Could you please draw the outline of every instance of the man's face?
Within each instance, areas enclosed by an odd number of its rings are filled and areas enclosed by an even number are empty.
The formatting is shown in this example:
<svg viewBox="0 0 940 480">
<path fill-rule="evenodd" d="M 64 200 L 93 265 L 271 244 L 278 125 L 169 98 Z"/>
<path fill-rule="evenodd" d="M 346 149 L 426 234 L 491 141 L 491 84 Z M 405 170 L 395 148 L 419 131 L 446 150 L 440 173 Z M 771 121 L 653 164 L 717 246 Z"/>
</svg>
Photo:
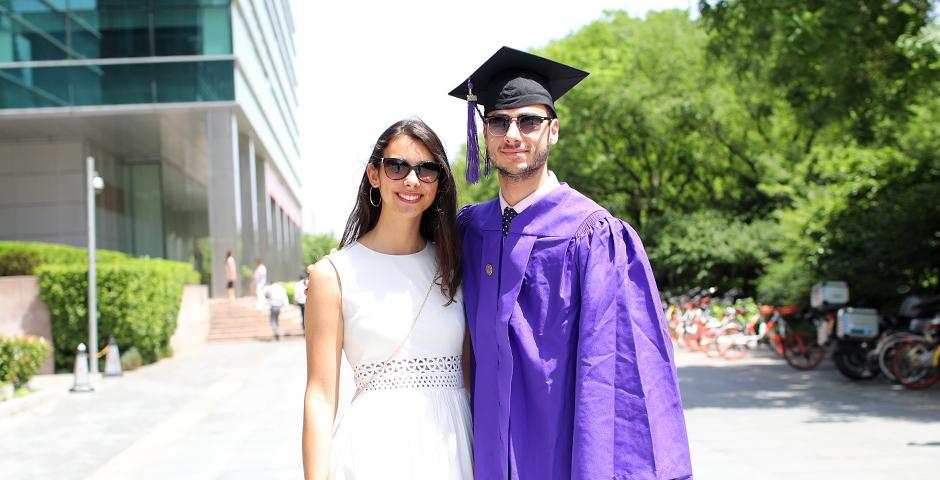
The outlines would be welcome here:
<svg viewBox="0 0 940 480">
<path fill-rule="evenodd" d="M 506 133 L 500 136 L 493 133 L 490 125 L 484 126 L 484 136 L 488 152 L 495 168 L 504 178 L 521 180 L 534 176 L 540 172 L 546 164 L 548 158 L 549 146 L 557 142 L 559 127 L 557 119 L 546 120 L 539 123 L 538 127 L 530 132 L 524 132 L 525 128 L 520 129 L 519 117 L 531 116 L 550 117 L 550 110 L 545 105 L 529 105 L 513 109 L 494 110 L 486 113 L 487 118 L 499 116 L 513 118 Z"/>
</svg>

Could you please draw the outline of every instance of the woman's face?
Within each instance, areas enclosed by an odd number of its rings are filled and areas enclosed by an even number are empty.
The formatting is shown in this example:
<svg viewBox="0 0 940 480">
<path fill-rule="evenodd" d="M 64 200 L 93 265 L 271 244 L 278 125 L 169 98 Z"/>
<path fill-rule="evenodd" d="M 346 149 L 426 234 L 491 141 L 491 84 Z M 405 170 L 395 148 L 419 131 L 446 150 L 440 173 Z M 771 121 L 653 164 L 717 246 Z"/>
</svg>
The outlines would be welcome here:
<svg viewBox="0 0 940 480">
<path fill-rule="evenodd" d="M 382 212 L 407 218 L 420 218 L 424 211 L 431 206 L 437 193 L 438 181 L 430 183 L 419 180 L 416 173 L 412 170 L 404 178 L 397 180 L 391 179 L 385 172 L 382 163 L 374 164 L 370 163 L 367 167 L 367 174 L 371 185 L 380 191 L 383 205 Z M 407 135 L 400 135 L 392 139 L 383 152 L 383 158 L 396 158 L 404 160 L 410 165 L 415 165 L 421 162 L 434 162 L 434 158 L 423 143 Z M 370 192 L 375 199 L 376 192 Z"/>
</svg>

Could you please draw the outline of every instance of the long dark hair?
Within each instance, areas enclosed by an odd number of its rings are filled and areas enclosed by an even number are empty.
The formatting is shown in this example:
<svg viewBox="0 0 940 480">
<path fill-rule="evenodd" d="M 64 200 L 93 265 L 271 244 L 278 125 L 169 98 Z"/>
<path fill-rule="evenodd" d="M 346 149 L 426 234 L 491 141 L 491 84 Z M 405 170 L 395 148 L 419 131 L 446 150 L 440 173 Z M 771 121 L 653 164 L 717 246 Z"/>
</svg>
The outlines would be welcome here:
<svg viewBox="0 0 940 480">
<path fill-rule="evenodd" d="M 460 248 L 456 220 L 456 207 L 457 197 L 455 181 L 443 146 L 438 136 L 420 119 L 412 118 L 399 121 L 392 125 L 383 132 L 375 143 L 369 162 L 373 163 L 382 158 L 385 150 L 392 140 L 400 136 L 406 136 L 422 143 L 432 153 L 433 161 L 443 166 L 442 174 L 438 180 L 437 192 L 433 202 L 422 214 L 419 230 L 421 237 L 436 244 L 437 278 L 442 294 L 449 299 L 448 304 L 453 302 L 461 281 L 461 269 Z M 365 171 L 357 195 L 355 205 L 349 217 L 340 244 L 342 248 L 358 240 L 376 226 L 383 204 L 376 207 L 372 205 L 369 198 L 372 188 Z"/>
</svg>

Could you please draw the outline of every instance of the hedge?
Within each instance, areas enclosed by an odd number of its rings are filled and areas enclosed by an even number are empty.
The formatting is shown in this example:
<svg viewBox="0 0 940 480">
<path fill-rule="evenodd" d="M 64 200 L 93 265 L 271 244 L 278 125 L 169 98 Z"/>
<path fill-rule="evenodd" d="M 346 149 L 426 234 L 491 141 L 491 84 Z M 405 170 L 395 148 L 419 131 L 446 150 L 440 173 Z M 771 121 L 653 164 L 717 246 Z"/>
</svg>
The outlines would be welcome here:
<svg viewBox="0 0 940 480">
<path fill-rule="evenodd" d="M 198 275 L 189 263 L 155 259 L 126 259 L 97 265 L 98 327 L 98 343 L 94 351 L 100 351 L 107 343 L 110 336 L 114 336 L 122 352 L 134 346 L 139 351 L 144 363 L 151 363 L 172 354 L 169 344 L 170 338 L 175 330 L 183 289 L 186 284 L 198 283 Z M 79 343 L 88 343 L 87 292 L 87 265 L 73 264 L 48 264 L 36 268 L 42 301 L 49 307 L 54 341 L 56 368 L 66 370 L 71 369 L 74 363 L 75 350 Z"/>
<path fill-rule="evenodd" d="M 38 267 L 48 264 L 62 265 L 87 263 L 87 249 L 64 245 L 38 242 L 0 242 L 0 276 L 34 275 Z M 97 263 L 102 264 L 130 259 L 125 253 L 98 249 L 96 253 Z"/>
<path fill-rule="evenodd" d="M 49 343 L 43 338 L 30 336 L 16 337 L 0 336 L 0 383 L 11 383 L 16 387 L 22 387 L 39 371 L 45 358 L 51 350 Z"/>
</svg>

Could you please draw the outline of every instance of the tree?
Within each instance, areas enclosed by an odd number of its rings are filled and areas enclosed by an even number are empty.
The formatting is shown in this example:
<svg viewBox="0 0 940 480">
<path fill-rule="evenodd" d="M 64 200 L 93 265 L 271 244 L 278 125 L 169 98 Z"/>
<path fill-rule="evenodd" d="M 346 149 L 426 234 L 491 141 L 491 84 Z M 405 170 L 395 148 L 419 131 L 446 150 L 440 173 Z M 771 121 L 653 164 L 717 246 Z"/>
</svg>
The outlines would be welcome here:
<svg viewBox="0 0 940 480">
<path fill-rule="evenodd" d="M 721 0 L 699 2 L 704 26 L 710 32 L 708 49 L 715 57 L 732 65 L 742 80 L 756 83 L 777 91 L 797 111 L 800 123 L 807 126 L 803 141 L 810 144 L 821 129 L 833 125 L 864 145 L 876 142 L 887 132 L 881 130 L 881 121 L 906 117 L 912 100 L 940 77 L 940 52 L 935 49 L 935 26 L 929 17 L 935 2 L 927 0 Z"/>
<path fill-rule="evenodd" d="M 498 194 L 499 189 L 498 180 L 498 174 L 495 170 L 491 168 L 488 176 L 483 176 L 482 173 L 483 166 L 481 164 L 481 174 L 479 182 L 475 184 L 468 185 L 465 180 L 465 175 L 467 166 L 466 157 L 466 145 L 464 145 L 456 159 L 452 162 L 451 166 L 457 188 L 458 198 L 457 200 L 458 208 L 468 204 L 475 204 L 485 202 L 495 198 Z M 480 140 L 481 147 L 480 152 L 484 151 L 482 137 Z"/>
<path fill-rule="evenodd" d="M 703 3 L 703 19 L 696 22 L 680 11 L 654 12 L 644 19 L 631 18 L 624 12 L 612 12 L 563 39 L 548 44 L 536 53 L 591 71 L 591 76 L 556 103 L 561 127 L 560 142 L 552 148 L 549 163 L 558 176 L 632 224 L 642 236 L 662 290 L 710 286 L 756 292 L 767 302 L 807 302 L 811 284 L 823 280 L 847 280 L 856 299 L 880 307 L 896 303 L 899 293 L 938 290 L 940 280 L 940 138 L 936 127 L 940 122 L 940 30 L 922 1 L 836 0 L 832 1 L 754 0 Z M 461 186 L 460 203 L 486 201 L 497 195 L 495 175 L 472 187 Z M 454 162 L 455 175 L 463 176 L 464 161 Z"/>
<path fill-rule="evenodd" d="M 733 125 L 743 123 L 744 113 L 736 105 L 736 92 L 726 87 L 727 70 L 707 66 L 703 47 L 708 37 L 683 11 L 652 12 L 645 20 L 632 18 L 624 12 L 611 12 L 567 38 L 550 44 L 539 53 L 588 70 L 592 75 L 557 103 L 561 129 L 560 141 L 552 150 L 550 164 L 562 180 L 567 181 L 646 234 L 651 221 L 673 212 L 687 212 L 705 208 L 734 211 L 746 215 L 763 210 L 769 198 L 757 188 L 761 165 Z"/>
<path fill-rule="evenodd" d="M 304 261 L 306 265 L 314 264 L 321 258 L 329 253 L 331 249 L 338 247 L 339 241 L 332 232 L 323 234 L 303 234 L 302 246 Z"/>
</svg>

